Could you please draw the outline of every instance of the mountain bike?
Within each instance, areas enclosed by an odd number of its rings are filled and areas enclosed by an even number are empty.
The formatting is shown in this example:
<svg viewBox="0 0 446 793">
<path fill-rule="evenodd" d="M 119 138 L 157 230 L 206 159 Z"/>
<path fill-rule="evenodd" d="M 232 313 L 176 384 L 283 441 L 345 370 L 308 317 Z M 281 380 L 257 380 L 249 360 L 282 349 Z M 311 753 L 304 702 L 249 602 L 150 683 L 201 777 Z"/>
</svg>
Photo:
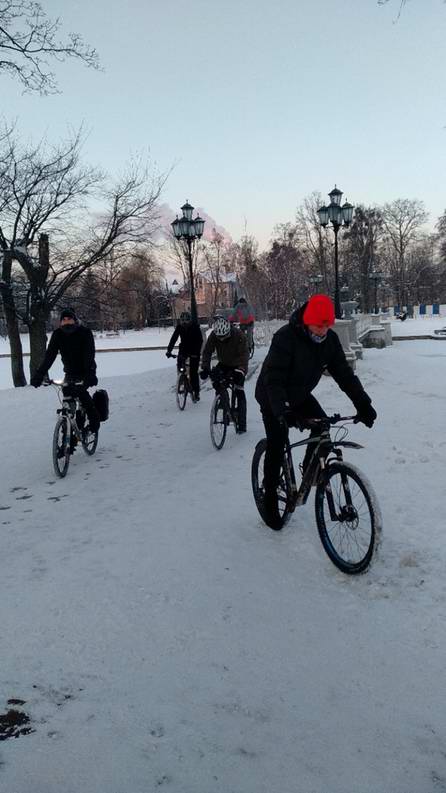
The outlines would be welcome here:
<svg viewBox="0 0 446 793">
<path fill-rule="evenodd" d="M 185 360 L 183 358 L 183 362 L 178 370 L 176 386 L 176 396 L 177 406 L 181 412 L 185 409 L 188 393 L 189 394 L 193 403 L 198 401 L 195 396 L 191 386 L 190 379 L 189 359 Z M 177 356 L 171 353 L 170 357 L 177 358 Z"/>
<path fill-rule="evenodd" d="M 213 369 L 210 376 L 216 393 L 211 407 L 210 418 L 210 432 L 212 443 L 217 450 L 221 450 L 225 442 L 228 427 L 232 422 L 237 433 L 239 416 L 238 416 L 237 393 L 232 377 L 217 371 Z"/>
<path fill-rule="evenodd" d="M 280 529 L 285 525 L 296 508 L 306 503 L 312 487 L 315 487 L 315 514 L 319 535 L 324 549 L 332 562 L 346 574 L 359 574 L 367 569 L 379 544 L 382 530 L 382 519 L 378 501 L 368 480 L 357 468 L 343 460 L 342 448 L 361 449 L 362 445 L 345 439 L 348 433 L 345 423 L 358 421 L 356 416 L 342 417 L 336 414 L 330 417 L 305 421 L 305 428 L 314 427 L 319 430 L 319 435 L 291 444 L 287 437 L 277 492 L 281 522 Z M 253 493 L 257 508 L 263 520 L 268 522 L 264 504 L 263 470 L 267 439 L 262 439 L 257 445 L 253 456 L 251 474 Z M 314 443 L 314 451 L 297 487 L 292 455 L 292 449 Z M 330 427 L 341 422 L 342 426 L 337 428 L 334 439 L 330 433 Z"/>
<path fill-rule="evenodd" d="M 86 422 L 87 418 L 85 409 L 82 405 L 78 397 L 65 395 L 62 390 L 69 385 L 82 386 L 83 382 L 70 383 L 65 381 L 50 380 L 48 384 L 56 386 L 58 390 L 58 397 L 62 407 L 57 409 L 58 419 L 54 430 L 52 450 L 53 464 L 56 475 L 62 478 L 66 476 L 70 462 L 70 457 L 79 441 L 86 454 L 90 456 L 95 453 L 98 442 L 98 432 L 91 432 Z"/>
</svg>

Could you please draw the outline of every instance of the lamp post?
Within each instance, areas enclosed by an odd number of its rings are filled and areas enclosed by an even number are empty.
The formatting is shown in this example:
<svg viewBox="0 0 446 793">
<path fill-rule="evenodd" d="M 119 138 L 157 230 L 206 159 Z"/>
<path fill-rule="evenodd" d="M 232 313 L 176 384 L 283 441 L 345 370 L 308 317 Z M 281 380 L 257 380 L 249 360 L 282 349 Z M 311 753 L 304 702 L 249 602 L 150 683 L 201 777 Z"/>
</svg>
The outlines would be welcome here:
<svg viewBox="0 0 446 793">
<path fill-rule="evenodd" d="M 310 275 L 308 278 L 309 283 L 306 285 L 307 293 L 307 299 L 309 299 L 313 293 L 317 293 L 318 289 L 318 285 L 323 281 L 323 276 L 319 274 L 315 275 Z"/>
<path fill-rule="evenodd" d="M 346 201 L 341 207 L 341 200 L 343 193 L 336 187 L 329 193 L 330 203 L 328 206 L 322 206 L 317 212 L 321 226 L 325 228 L 331 221 L 335 236 L 335 288 L 334 292 L 335 314 L 339 320 L 342 316 L 342 312 L 340 302 L 338 264 L 338 233 L 341 226 L 348 227 L 352 220 L 354 207 Z"/>
<path fill-rule="evenodd" d="M 322 274 L 317 274 L 309 277 L 309 280 L 313 288 L 315 288 L 320 284 L 322 283 L 323 279 L 323 278 Z"/>
<path fill-rule="evenodd" d="M 382 275 L 382 273 L 377 271 L 373 271 L 373 272 L 369 274 L 369 278 L 374 282 L 374 313 L 376 314 L 378 313 L 377 298 L 377 292 L 378 284 L 381 279 Z"/>
<path fill-rule="evenodd" d="M 191 316 L 193 322 L 198 323 L 198 317 L 193 274 L 193 267 L 192 252 L 195 241 L 201 238 L 203 233 L 205 221 L 197 215 L 195 219 L 192 218 L 194 207 L 187 201 L 181 208 L 183 214 L 182 218 L 176 218 L 171 224 L 175 238 L 183 243 L 183 248 L 188 264 L 189 272 L 191 303 Z"/>
<path fill-rule="evenodd" d="M 344 284 L 341 288 L 340 290 L 342 301 L 344 301 L 348 300 L 349 294 L 349 286 L 346 284 Z"/>
</svg>

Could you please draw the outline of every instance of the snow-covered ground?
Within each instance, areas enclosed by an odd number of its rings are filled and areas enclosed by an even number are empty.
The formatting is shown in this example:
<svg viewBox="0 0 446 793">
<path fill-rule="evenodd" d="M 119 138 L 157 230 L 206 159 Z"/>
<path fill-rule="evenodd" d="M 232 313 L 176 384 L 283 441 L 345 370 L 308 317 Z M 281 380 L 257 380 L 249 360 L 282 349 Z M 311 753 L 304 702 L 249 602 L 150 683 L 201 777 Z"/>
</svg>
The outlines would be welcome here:
<svg viewBox="0 0 446 793">
<path fill-rule="evenodd" d="M 384 537 L 379 560 L 365 576 L 349 579 L 331 565 L 318 539 L 312 502 L 298 510 L 282 533 L 271 532 L 259 519 L 250 492 L 250 460 L 263 430 L 253 393 L 256 374 L 247 385 L 249 415 L 247 436 L 230 436 L 222 452 L 212 450 L 208 425 L 211 391 L 203 391 L 201 402 L 178 413 L 173 398 L 174 367 L 102 380 L 111 395 L 111 417 L 101 430 L 99 450 L 93 459 L 76 450 L 67 478 L 55 481 L 51 463 L 51 438 L 57 402 L 53 388 L 0 391 L 3 450 L 0 466 L 1 606 L 0 712 L 6 712 L 8 699 L 22 699 L 35 732 L 0 744 L 0 791 L 7 793 L 147 793 L 161 789 L 175 793 L 432 793 L 446 789 L 444 662 L 446 643 L 446 561 L 444 521 L 446 346 L 434 341 L 402 342 L 383 350 L 367 350 L 358 371 L 380 415 L 373 431 L 357 425 L 350 434 L 367 448 L 347 455 L 374 483 L 384 515 Z M 350 404 L 330 379 L 324 377 L 317 392 L 327 410 L 350 410 Z M 120 355 L 103 355 L 119 365 Z"/>
<path fill-rule="evenodd" d="M 434 330 L 446 327 L 446 316 L 441 317 L 424 317 L 408 318 L 403 322 L 399 320 L 392 320 L 392 335 L 395 336 L 428 335 L 434 334 Z"/>
</svg>

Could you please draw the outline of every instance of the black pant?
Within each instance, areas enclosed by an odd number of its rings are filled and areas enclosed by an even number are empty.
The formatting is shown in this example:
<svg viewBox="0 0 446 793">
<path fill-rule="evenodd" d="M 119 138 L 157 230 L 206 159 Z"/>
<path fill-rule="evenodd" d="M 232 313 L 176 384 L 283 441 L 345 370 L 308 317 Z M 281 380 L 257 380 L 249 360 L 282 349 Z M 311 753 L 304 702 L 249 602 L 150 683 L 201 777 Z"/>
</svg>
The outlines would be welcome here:
<svg viewBox="0 0 446 793">
<path fill-rule="evenodd" d="M 189 360 L 189 374 L 192 391 L 195 395 L 199 395 L 200 391 L 199 377 L 198 373 L 200 357 L 199 355 L 186 355 L 179 351 L 177 358 L 177 369 L 179 370 L 185 366 L 188 358 Z"/>
<path fill-rule="evenodd" d="M 95 432 L 99 429 L 100 423 L 100 417 L 92 398 L 89 393 L 86 387 L 71 384 L 64 387 L 63 392 L 64 396 L 68 396 L 77 397 L 84 408 L 86 412 L 91 431 Z"/>
<path fill-rule="evenodd" d="M 246 430 L 247 422 L 247 408 L 246 395 L 244 391 L 244 385 L 245 375 L 234 367 L 225 366 L 224 364 L 219 363 L 213 368 L 214 382 L 214 386 L 217 387 L 219 374 L 230 379 L 234 382 L 234 388 L 236 400 L 236 408 L 238 416 L 238 426 L 240 430 Z"/>
<path fill-rule="evenodd" d="M 274 490 L 278 487 L 281 466 L 287 434 L 271 411 L 263 406 L 261 410 L 267 438 L 267 444 L 264 467 L 264 485 L 266 490 Z M 324 418 L 326 414 L 315 397 L 309 395 L 305 401 L 299 405 L 297 409 L 289 411 L 289 425 L 296 421 L 312 418 Z M 308 444 L 303 461 L 304 471 L 309 462 L 314 449 L 313 444 Z M 311 428 L 310 436 L 317 436 L 320 432 L 318 428 Z"/>
</svg>

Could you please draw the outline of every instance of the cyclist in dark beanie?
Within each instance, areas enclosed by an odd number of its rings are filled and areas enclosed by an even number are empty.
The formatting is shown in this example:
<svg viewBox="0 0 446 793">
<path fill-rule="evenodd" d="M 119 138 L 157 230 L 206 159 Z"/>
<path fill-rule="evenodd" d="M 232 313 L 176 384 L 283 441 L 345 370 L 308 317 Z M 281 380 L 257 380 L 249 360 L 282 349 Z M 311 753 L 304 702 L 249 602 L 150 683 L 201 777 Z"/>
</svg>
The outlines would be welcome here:
<svg viewBox="0 0 446 793">
<path fill-rule="evenodd" d="M 54 362 L 59 353 L 62 359 L 66 381 L 71 384 L 63 389 L 65 395 L 78 396 L 87 414 L 91 432 L 97 432 L 100 424 L 100 418 L 93 401 L 87 389 L 93 386 L 97 385 L 94 338 L 91 330 L 80 324 L 73 309 L 67 308 L 61 311 L 59 327 L 53 332 L 44 358 L 41 364 L 31 377 L 31 385 L 37 388 L 42 384 L 44 377 Z M 83 381 L 83 386 L 75 386 L 74 382 Z"/>
<path fill-rule="evenodd" d="M 186 363 L 189 358 L 190 372 L 190 379 L 194 401 L 200 400 L 200 387 L 198 373 L 200 354 L 203 342 L 202 332 L 198 323 L 192 321 L 192 317 L 189 311 L 184 311 L 180 314 L 178 323 L 172 335 L 167 348 L 166 357 L 172 357 L 172 351 L 179 337 L 180 340 L 177 361 L 177 369 L 180 370 Z"/>
<path fill-rule="evenodd" d="M 268 522 L 272 528 L 281 528 L 281 522 L 278 508 L 277 489 L 288 427 L 295 424 L 304 428 L 306 418 L 321 418 L 326 415 L 320 404 L 311 393 L 317 385 L 325 368 L 354 404 L 360 421 L 371 428 L 377 416 L 368 395 L 347 361 L 339 338 L 331 328 L 335 321 L 334 305 L 328 296 L 320 294 L 312 296 L 309 301 L 291 315 L 289 322 L 275 333 L 257 381 L 255 395 L 260 407 L 265 428 L 267 440 L 264 469 L 265 511 L 270 518 Z M 302 467 L 304 471 L 312 455 L 313 445 L 308 444 Z M 318 435 L 318 429 L 311 429 L 311 435 Z"/>
</svg>

